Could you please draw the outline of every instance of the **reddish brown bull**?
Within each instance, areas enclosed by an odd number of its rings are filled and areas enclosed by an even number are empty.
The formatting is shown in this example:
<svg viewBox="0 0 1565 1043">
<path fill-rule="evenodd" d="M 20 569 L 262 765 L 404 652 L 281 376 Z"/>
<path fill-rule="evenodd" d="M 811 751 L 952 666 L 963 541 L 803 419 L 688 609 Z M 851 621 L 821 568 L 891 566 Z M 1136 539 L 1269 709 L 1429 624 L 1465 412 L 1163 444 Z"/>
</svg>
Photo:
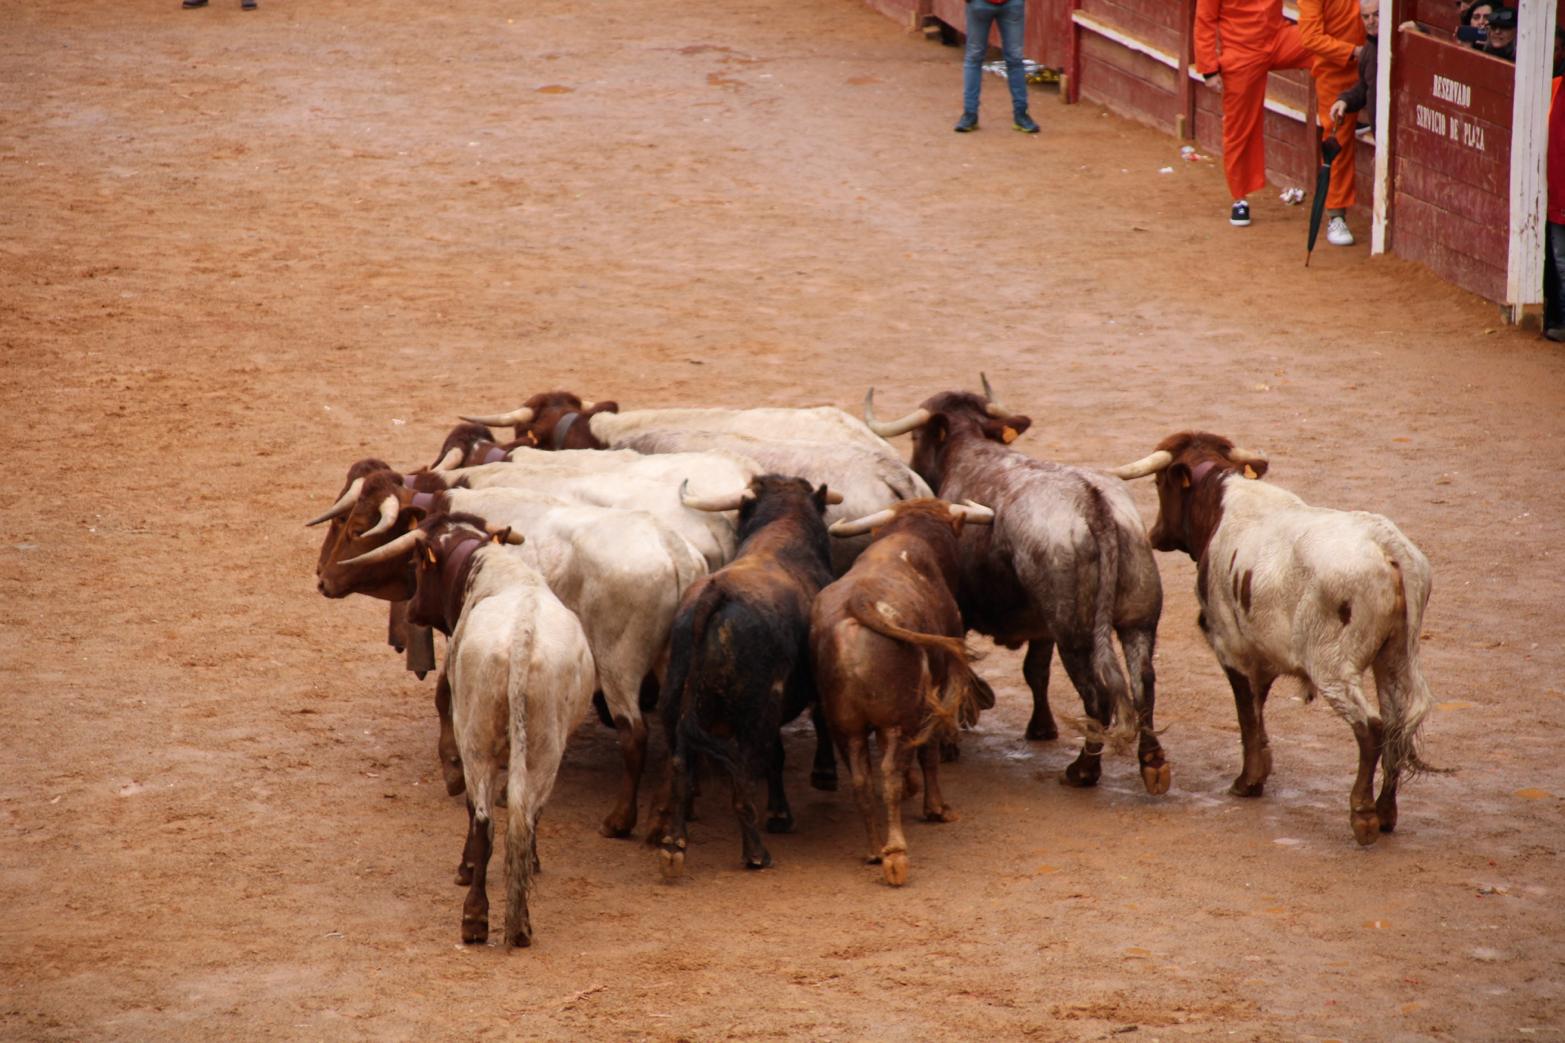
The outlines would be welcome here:
<svg viewBox="0 0 1565 1043">
<path fill-rule="evenodd" d="M 926 499 L 903 502 L 861 520 L 835 523 L 830 534 L 846 538 L 874 531 L 874 539 L 846 575 L 821 591 L 811 613 L 811 641 L 817 689 L 839 751 L 847 763 L 868 836 L 868 863 L 880 863 L 885 882 L 900 887 L 908 877 L 907 846 L 901 823 L 902 783 L 916 753 L 923 771 L 924 817 L 933 822 L 954 822 L 957 813 L 943 800 L 938 778 L 938 741 L 956 741 L 959 722 L 975 720 L 978 708 L 993 706 L 993 692 L 968 668 L 963 623 L 953 592 L 959 578 L 958 537 L 965 522 L 987 524 L 994 518 L 987 509 Z M 879 749 L 878 787 L 870 771 L 869 733 L 874 733 Z M 874 807 L 877 787 L 882 807 Z"/>
<path fill-rule="evenodd" d="M 619 408 L 617 402 L 586 402 L 572 392 L 557 390 L 533 395 L 519 408 L 509 413 L 482 417 L 462 417 L 469 422 L 494 426 L 513 426 L 518 443 L 554 450 L 571 449 L 602 449 L 608 446 L 592 434 L 588 420 L 598 413 L 617 413 Z"/>
</svg>

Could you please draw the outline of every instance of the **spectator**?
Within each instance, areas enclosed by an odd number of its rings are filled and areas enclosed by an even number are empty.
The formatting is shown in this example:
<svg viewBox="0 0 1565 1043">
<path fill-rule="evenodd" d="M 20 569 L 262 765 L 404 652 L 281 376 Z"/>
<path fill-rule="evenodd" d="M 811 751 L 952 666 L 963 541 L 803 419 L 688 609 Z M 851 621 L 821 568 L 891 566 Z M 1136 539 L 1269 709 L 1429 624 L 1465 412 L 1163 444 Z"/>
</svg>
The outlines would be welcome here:
<svg viewBox="0 0 1565 1043">
<path fill-rule="evenodd" d="M 1562 58 L 1565 58 L 1565 27 L 1558 27 L 1555 35 L 1553 92 L 1550 112 L 1546 167 L 1547 177 L 1547 196 L 1544 285 L 1545 296 L 1544 336 L 1551 341 L 1565 342 L 1565 279 L 1565 105 L 1560 104 Z"/>
<path fill-rule="evenodd" d="M 1468 44 L 1472 49 L 1482 50 L 1486 41 L 1488 20 L 1494 9 L 1494 5 L 1488 0 L 1475 0 L 1471 4 L 1462 8 L 1460 15 L 1460 24 L 1455 33 L 1457 39 Z"/>
<path fill-rule="evenodd" d="M 1297 29 L 1282 16 L 1281 0 L 1198 0 L 1195 19 L 1196 69 L 1209 85 L 1222 92 L 1222 153 L 1225 173 L 1232 200 L 1230 225 L 1243 227 L 1252 223 L 1247 195 L 1266 186 L 1263 111 L 1268 73 L 1275 69 L 1307 68 L 1311 62 Z"/>
<path fill-rule="evenodd" d="M 955 132 L 966 133 L 977 129 L 982 76 L 982 62 L 987 53 L 991 27 L 998 24 L 1013 107 L 1013 129 L 1034 135 L 1041 129 L 1029 116 L 1028 93 L 1022 48 L 1025 22 L 1025 0 L 967 0 L 963 87 L 963 112 L 954 128 Z"/>
<path fill-rule="evenodd" d="M 1494 10 L 1488 21 L 1488 39 L 1484 46 L 1485 53 L 1510 61 L 1515 62 L 1517 14 L 1515 10 L 1502 7 Z"/>
<path fill-rule="evenodd" d="M 1330 127 L 1332 107 L 1338 96 L 1358 83 L 1358 63 L 1363 53 L 1366 37 L 1356 0 L 1298 0 L 1299 30 L 1304 46 L 1316 57 L 1312 72 L 1315 78 L 1318 113 L 1324 136 L 1334 134 L 1343 148 L 1332 165 L 1326 204 L 1328 219 L 1326 239 L 1333 246 L 1351 246 L 1354 238 L 1346 222 L 1346 210 L 1356 202 L 1356 171 L 1354 129 L 1352 123 L 1345 122 L 1334 128 Z"/>
<path fill-rule="evenodd" d="M 1361 48 L 1358 63 L 1358 82 L 1340 95 L 1330 108 L 1331 119 L 1335 122 L 1343 120 L 1347 113 L 1365 113 L 1364 120 L 1372 129 L 1374 125 L 1376 82 L 1378 51 L 1378 16 L 1379 0 L 1359 0 L 1360 15 L 1366 33 L 1366 44 Z"/>
</svg>

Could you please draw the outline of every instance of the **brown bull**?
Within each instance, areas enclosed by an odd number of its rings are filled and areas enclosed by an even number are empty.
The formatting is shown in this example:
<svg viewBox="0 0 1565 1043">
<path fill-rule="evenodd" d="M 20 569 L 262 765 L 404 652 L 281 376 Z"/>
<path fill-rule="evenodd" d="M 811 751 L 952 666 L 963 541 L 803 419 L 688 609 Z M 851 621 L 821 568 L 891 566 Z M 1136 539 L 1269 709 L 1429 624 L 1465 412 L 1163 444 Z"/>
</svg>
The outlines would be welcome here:
<svg viewBox="0 0 1565 1043">
<path fill-rule="evenodd" d="M 924 817 L 933 822 L 954 822 L 957 813 L 942 799 L 938 777 L 938 740 L 955 741 L 959 722 L 974 719 L 979 708 L 993 705 L 993 692 L 968 668 L 962 620 L 953 592 L 958 579 L 957 540 L 964 523 L 992 523 L 993 515 L 985 509 L 924 499 L 900 503 L 867 518 L 832 525 L 832 536 L 848 537 L 874 531 L 874 539 L 846 575 L 820 592 L 811 611 L 811 642 L 817 688 L 839 752 L 847 763 L 868 836 L 867 862 L 881 864 L 885 882 L 900 887 L 908 878 L 907 846 L 901 823 L 902 783 L 916 753 L 923 771 Z M 869 737 L 873 731 L 879 748 L 878 787 L 870 768 Z M 881 806 L 874 807 L 878 788 Z"/>
</svg>

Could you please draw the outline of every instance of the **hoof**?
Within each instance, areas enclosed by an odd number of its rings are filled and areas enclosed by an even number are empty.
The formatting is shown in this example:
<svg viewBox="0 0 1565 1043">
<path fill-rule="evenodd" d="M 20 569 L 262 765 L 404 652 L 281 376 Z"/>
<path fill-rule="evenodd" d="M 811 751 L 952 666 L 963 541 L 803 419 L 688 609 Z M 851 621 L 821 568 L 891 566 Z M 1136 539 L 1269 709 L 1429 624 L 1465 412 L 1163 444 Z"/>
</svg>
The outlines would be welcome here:
<svg viewBox="0 0 1565 1043">
<path fill-rule="evenodd" d="M 770 852 L 763 849 L 758 856 L 754 855 L 747 857 L 745 861 L 745 868 L 748 870 L 758 870 L 770 868 L 773 864 Z"/>
<path fill-rule="evenodd" d="M 615 812 L 606 817 L 600 826 L 599 831 L 602 836 L 615 839 L 628 837 L 634 829 L 635 821 L 634 816 L 627 817 Z"/>
<path fill-rule="evenodd" d="M 1147 793 L 1151 795 L 1162 795 L 1167 793 L 1171 784 L 1171 768 L 1166 762 L 1158 765 L 1144 764 L 1141 768 L 1142 777 Z"/>
<path fill-rule="evenodd" d="M 907 856 L 905 852 L 897 852 L 884 855 L 882 861 L 882 877 L 888 885 L 899 887 L 907 883 L 909 872 L 909 865 Z"/>
<path fill-rule="evenodd" d="M 957 743 L 951 742 L 941 742 L 939 745 L 939 759 L 941 763 L 953 763 L 959 761 L 960 757 L 960 747 Z"/>
<path fill-rule="evenodd" d="M 462 923 L 461 937 L 464 944 L 486 944 L 488 937 L 488 926 L 487 919 L 481 920 L 464 916 Z"/>
<path fill-rule="evenodd" d="M 456 871 L 454 883 L 459 886 L 470 886 L 473 879 L 474 867 L 470 864 L 463 863 L 458 866 Z"/>
<path fill-rule="evenodd" d="M 882 858 L 880 854 L 876 853 L 872 853 L 865 857 L 865 865 L 880 865 L 882 862 Z"/>
<path fill-rule="evenodd" d="M 1025 732 L 1025 739 L 1032 741 L 1055 741 L 1058 737 L 1058 729 L 1052 718 L 1045 722 L 1030 721 Z"/>
<path fill-rule="evenodd" d="M 949 823 L 959 821 L 959 816 L 955 809 L 948 805 L 935 809 L 926 809 L 924 816 L 926 821 L 934 823 Z"/>
<path fill-rule="evenodd" d="M 1229 788 L 1230 794 L 1244 798 L 1257 798 L 1264 795 L 1264 782 L 1247 783 L 1242 776 L 1235 779 Z"/>
<path fill-rule="evenodd" d="M 1380 822 L 1377 814 L 1373 811 L 1356 811 L 1351 813 L 1350 820 L 1355 839 L 1361 846 L 1369 846 L 1378 840 L 1381 830 Z"/>
<path fill-rule="evenodd" d="M 765 826 L 767 832 L 777 834 L 793 832 L 794 824 L 792 813 L 782 814 L 769 813 Z"/>
<path fill-rule="evenodd" d="M 683 873 L 685 852 L 680 848 L 674 847 L 669 839 L 665 837 L 664 844 L 659 850 L 660 858 L 660 867 L 662 875 L 665 879 L 671 880 L 679 878 Z"/>
<path fill-rule="evenodd" d="M 1079 768 L 1077 763 L 1073 763 L 1062 771 L 1059 778 L 1062 785 L 1074 788 L 1091 788 L 1097 786 L 1101 771 L 1084 771 Z"/>
<path fill-rule="evenodd" d="M 824 791 L 836 791 L 838 787 L 838 777 L 834 772 L 812 771 L 810 781 L 812 788 Z"/>
<path fill-rule="evenodd" d="M 531 946 L 532 934 L 530 928 L 517 931 L 508 941 L 511 948 L 526 948 Z"/>
<path fill-rule="evenodd" d="M 1376 803 L 1376 809 L 1379 820 L 1379 828 L 1382 833 L 1392 833 L 1396 827 L 1398 814 L 1395 802 L 1388 802 L 1381 800 Z"/>
</svg>

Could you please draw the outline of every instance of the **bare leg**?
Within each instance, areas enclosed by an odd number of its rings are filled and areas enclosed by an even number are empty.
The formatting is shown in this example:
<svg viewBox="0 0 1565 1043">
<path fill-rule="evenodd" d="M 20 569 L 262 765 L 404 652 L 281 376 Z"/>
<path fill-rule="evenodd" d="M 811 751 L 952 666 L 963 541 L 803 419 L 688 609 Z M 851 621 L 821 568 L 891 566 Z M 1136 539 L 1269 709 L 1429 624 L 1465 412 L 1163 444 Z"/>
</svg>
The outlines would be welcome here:
<svg viewBox="0 0 1565 1043">
<path fill-rule="evenodd" d="M 1046 638 L 1038 638 L 1029 643 L 1023 666 L 1024 677 L 1033 695 L 1033 713 L 1025 732 L 1026 739 L 1038 741 L 1051 741 L 1058 738 L 1058 730 L 1048 704 L 1048 685 L 1054 642 Z"/>
<path fill-rule="evenodd" d="M 459 749 L 456 742 L 452 720 L 451 691 L 445 672 L 441 671 L 438 677 L 435 692 L 435 705 L 439 721 L 439 738 L 437 744 L 437 755 L 448 794 L 453 796 L 465 792 L 465 779 Z"/>
<path fill-rule="evenodd" d="M 901 808 L 903 779 L 911 763 L 912 753 L 904 744 L 900 729 L 893 727 L 878 732 L 882 745 L 880 760 L 880 774 L 883 803 L 887 820 L 887 840 L 881 852 L 883 879 L 892 886 L 904 886 L 908 877 L 907 843 L 902 826 Z"/>
<path fill-rule="evenodd" d="M 924 786 L 924 817 L 927 821 L 946 823 L 957 821 L 959 817 L 955 809 L 945 802 L 940 789 L 938 774 L 941 757 L 934 743 L 927 743 L 918 749 L 918 760 L 922 770 Z"/>
<path fill-rule="evenodd" d="M 838 784 L 837 770 L 833 753 L 831 732 L 819 702 L 811 706 L 811 718 L 816 736 L 816 746 L 811 776 L 811 784 L 813 788 L 826 791 L 836 791 Z"/>
<path fill-rule="evenodd" d="M 1367 722 L 1353 724 L 1354 735 L 1358 742 L 1360 755 L 1358 772 L 1350 796 L 1350 822 L 1355 838 L 1359 844 L 1366 846 L 1377 841 L 1380 831 L 1380 823 L 1373 799 L 1375 767 L 1380 758 L 1380 750 L 1383 731 L 1379 718 L 1369 718 Z"/>
<path fill-rule="evenodd" d="M 1148 628 L 1127 628 L 1119 631 L 1120 642 L 1125 654 L 1132 700 L 1140 712 L 1138 758 L 1146 791 L 1153 795 L 1164 795 L 1171 786 L 1171 769 L 1156 735 L 1155 722 L 1155 673 L 1153 665 L 1155 630 Z"/>
<path fill-rule="evenodd" d="M 1090 647 L 1071 647 L 1059 644 L 1060 656 L 1070 678 L 1082 697 L 1084 706 L 1089 716 L 1107 728 L 1112 720 L 1113 705 L 1106 693 L 1099 691 L 1092 667 Z M 1081 788 L 1096 786 L 1101 774 L 1101 742 L 1085 741 L 1077 759 L 1067 767 L 1060 777 L 1063 785 Z"/>
<path fill-rule="evenodd" d="M 1230 786 L 1230 794 L 1243 797 L 1258 797 L 1263 795 L 1265 782 L 1270 773 L 1272 765 L 1270 750 L 1264 727 L 1263 713 L 1265 694 L 1269 689 L 1271 681 L 1267 679 L 1262 685 L 1258 696 L 1249 679 L 1235 671 L 1225 669 L 1233 694 L 1240 729 L 1243 754 L 1243 765 L 1241 773 Z"/>
<path fill-rule="evenodd" d="M 880 810 L 876 805 L 876 795 L 870 770 L 869 760 L 868 737 L 863 733 L 839 738 L 843 746 L 842 755 L 848 765 L 855 798 L 865 825 L 868 840 L 866 864 L 880 864 L 882 846 L 880 824 L 882 817 Z"/>
<path fill-rule="evenodd" d="M 783 784 L 783 771 L 785 764 L 785 750 L 779 733 L 774 745 L 767 772 L 768 796 L 766 830 L 771 833 L 787 833 L 793 831 L 794 821 Z"/>
<path fill-rule="evenodd" d="M 607 837 L 624 837 L 629 835 L 635 826 L 638 812 L 639 788 L 647 748 L 648 728 L 644 718 L 639 717 L 633 722 L 619 715 L 614 721 L 624 762 L 624 771 L 619 799 L 600 827 L 600 833 Z"/>
<path fill-rule="evenodd" d="M 461 937 L 465 944 L 483 944 L 488 940 L 488 900 L 486 890 L 487 868 L 492 851 L 493 833 L 493 822 L 488 817 L 479 820 L 476 816 L 470 832 L 474 866 L 472 880 L 463 908 Z"/>
</svg>

